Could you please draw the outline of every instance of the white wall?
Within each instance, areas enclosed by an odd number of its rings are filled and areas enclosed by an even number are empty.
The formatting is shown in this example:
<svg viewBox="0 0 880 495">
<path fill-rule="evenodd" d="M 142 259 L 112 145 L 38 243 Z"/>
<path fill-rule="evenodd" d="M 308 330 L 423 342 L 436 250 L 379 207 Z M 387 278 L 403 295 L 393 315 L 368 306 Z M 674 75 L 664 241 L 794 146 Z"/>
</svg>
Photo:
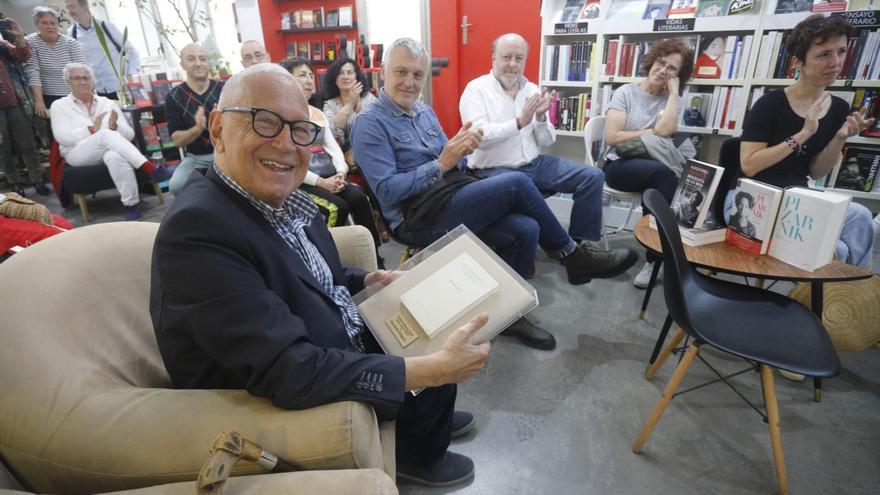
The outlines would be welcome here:
<svg viewBox="0 0 880 495">
<path fill-rule="evenodd" d="M 365 34 L 367 44 L 380 44 L 388 45 L 397 38 L 408 37 L 423 42 L 421 22 L 422 2 L 415 0 L 364 0 L 365 8 L 359 12 L 358 18 L 366 24 L 366 29 L 358 29 Z"/>
</svg>

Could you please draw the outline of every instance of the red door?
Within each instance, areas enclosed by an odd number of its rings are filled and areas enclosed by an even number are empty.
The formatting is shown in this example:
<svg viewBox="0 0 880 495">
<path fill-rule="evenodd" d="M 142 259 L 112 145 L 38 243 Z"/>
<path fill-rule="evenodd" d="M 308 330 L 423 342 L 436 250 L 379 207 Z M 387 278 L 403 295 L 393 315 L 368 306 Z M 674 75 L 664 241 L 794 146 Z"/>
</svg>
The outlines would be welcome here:
<svg viewBox="0 0 880 495">
<path fill-rule="evenodd" d="M 540 0 L 432 0 L 430 9 L 431 29 L 431 57 L 448 57 L 449 67 L 441 70 L 440 75 L 432 78 L 432 89 L 433 107 L 447 135 L 451 136 L 457 132 L 461 124 L 458 108 L 459 98 L 468 82 L 491 71 L 491 43 L 500 35 L 514 31 L 523 36 L 531 47 L 524 74 L 530 81 L 537 83 L 539 61 L 541 21 L 540 15 Z"/>
</svg>

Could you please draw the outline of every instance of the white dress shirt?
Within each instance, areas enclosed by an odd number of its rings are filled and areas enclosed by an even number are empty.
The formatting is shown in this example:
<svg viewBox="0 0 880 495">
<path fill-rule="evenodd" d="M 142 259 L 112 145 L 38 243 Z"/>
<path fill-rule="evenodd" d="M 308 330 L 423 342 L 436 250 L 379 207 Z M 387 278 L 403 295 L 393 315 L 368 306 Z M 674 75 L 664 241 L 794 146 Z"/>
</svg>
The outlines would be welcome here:
<svg viewBox="0 0 880 495">
<path fill-rule="evenodd" d="M 104 114 L 100 129 L 94 129 L 94 133 L 102 129 L 109 128 L 110 115 L 111 111 L 117 113 L 117 132 L 129 142 L 136 136 L 125 116 L 116 102 L 107 98 L 95 95 L 92 106 L 88 107 L 71 93 L 53 103 L 50 110 L 52 129 L 55 138 L 59 144 L 61 155 L 65 156 L 82 141 L 91 136 L 93 132 L 89 130 L 98 114 Z"/>
<path fill-rule="evenodd" d="M 337 173 L 348 173 L 348 166 L 341 148 L 335 139 L 329 125 L 329 121 L 322 111 L 312 106 L 309 106 L 310 114 L 310 120 L 320 125 L 323 129 L 323 150 L 330 156 Z M 315 187 L 320 176 L 309 170 L 304 179 L 304 183 Z"/>
<path fill-rule="evenodd" d="M 68 36 L 73 37 L 74 26 L 76 28 L 77 40 L 81 46 L 87 62 L 92 68 L 95 74 L 95 90 L 100 93 L 111 93 L 119 91 L 119 81 L 113 71 L 112 67 L 99 43 L 95 29 L 93 24 L 103 22 L 93 17 L 91 25 L 87 28 L 77 24 L 70 26 L 67 31 Z M 128 55 L 125 74 L 129 75 L 140 73 L 140 56 L 131 42 L 127 40 L 124 47 Z M 122 44 L 123 35 L 116 26 L 108 21 L 103 21 L 108 35 L 117 43 Z M 119 53 L 112 41 L 107 38 L 107 45 L 114 62 L 118 69 L 119 59 Z"/>
<path fill-rule="evenodd" d="M 540 148 L 553 144 L 556 138 L 555 130 L 546 117 L 543 122 L 533 118 L 531 122 L 521 129 L 517 129 L 516 119 L 521 113 L 527 98 L 539 92 L 541 88 L 521 77 L 521 88 L 513 99 L 505 91 L 491 72 L 469 82 L 462 95 L 460 102 L 460 114 L 463 122 L 473 122 L 473 129 L 482 129 L 483 139 L 478 149 L 467 157 L 469 168 L 519 167 L 529 163 L 539 155 Z"/>
</svg>

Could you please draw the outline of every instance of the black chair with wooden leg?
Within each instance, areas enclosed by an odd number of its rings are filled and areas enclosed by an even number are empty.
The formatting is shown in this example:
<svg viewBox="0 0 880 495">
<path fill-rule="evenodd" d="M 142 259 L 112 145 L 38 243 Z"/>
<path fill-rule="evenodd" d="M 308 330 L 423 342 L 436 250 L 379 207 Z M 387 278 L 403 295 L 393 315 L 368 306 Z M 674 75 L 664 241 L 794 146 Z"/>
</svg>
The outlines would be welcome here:
<svg viewBox="0 0 880 495">
<path fill-rule="evenodd" d="M 788 491 L 773 373 L 773 367 L 813 377 L 824 378 L 837 376 L 841 363 L 821 322 L 812 311 L 783 295 L 762 289 L 711 278 L 697 272 L 686 259 L 676 221 L 668 204 L 658 191 L 652 189 L 644 192 L 643 201 L 656 218 L 663 252 L 664 294 L 669 313 L 679 330 L 645 374 L 650 381 L 672 352 L 685 352 L 642 430 L 632 449 L 635 454 L 640 452 L 694 360 L 699 358 L 720 378 L 709 383 L 722 381 L 736 390 L 727 378 L 753 370 L 760 370 L 766 415 L 752 405 L 768 423 L 779 491 L 784 494 Z M 747 369 L 723 376 L 700 356 L 700 348 L 706 345 L 743 359 L 750 365 Z M 748 402 L 743 394 L 736 392 Z"/>
</svg>

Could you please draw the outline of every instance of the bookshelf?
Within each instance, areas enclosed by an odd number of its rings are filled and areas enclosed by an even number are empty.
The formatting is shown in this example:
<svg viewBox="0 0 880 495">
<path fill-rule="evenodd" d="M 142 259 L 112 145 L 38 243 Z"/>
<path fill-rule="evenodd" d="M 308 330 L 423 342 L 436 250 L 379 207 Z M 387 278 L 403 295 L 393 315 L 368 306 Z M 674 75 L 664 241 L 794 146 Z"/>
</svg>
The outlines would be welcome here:
<svg viewBox="0 0 880 495">
<path fill-rule="evenodd" d="M 329 57 L 329 51 L 332 46 L 338 54 L 339 37 L 344 36 L 350 51 L 355 46 L 359 37 L 357 12 L 358 0 L 258 0 L 260 15 L 264 36 L 264 45 L 273 61 L 280 61 L 292 56 L 307 57 L 314 66 L 329 65 L 337 56 Z M 344 9 L 350 9 L 350 26 L 339 12 Z M 329 14 L 335 12 L 335 25 L 327 25 Z M 304 19 L 309 12 L 308 21 Z"/>
<path fill-rule="evenodd" d="M 715 97 L 729 93 L 737 97 L 724 114 L 725 118 L 708 127 L 690 127 L 679 124 L 679 132 L 705 135 L 698 158 L 711 161 L 717 159 L 724 138 L 741 135 L 743 119 L 752 102 L 753 89 L 777 89 L 794 83 L 795 79 L 753 76 L 760 70 L 766 70 L 768 61 L 762 60 L 762 37 L 771 31 L 788 31 L 812 12 L 775 14 L 776 0 L 760 1 L 749 11 L 740 14 L 715 17 L 698 17 L 678 23 L 641 19 L 647 0 L 601 0 L 599 18 L 559 23 L 566 0 L 549 0 L 542 9 L 540 85 L 548 91 L 556 91 L 565 98 L 586 93 L 590 99 L 585 117 L 594 117 L 604 113 L 608 88 L 614 89 L 623 84 L 640 82 L 643 78 L 630 73 L 620 75 L 621 52 L 617 52 L 612 74 L 607 74 L 606 52 L 614 41 L 619 48 L 625 43 L 636 46 L 669 37 L 689 38 L 697 42 L 711 35 L 726 38 L 737 35 L 742 44 L 734 47 L 739 58 L 735 61 L 733 71 L 717 79 L 693 78 L 684 89 L 692 93 L 711 93 Z M 554 46 L 586 42 L 593 43 L 585 80 L 573 81 L 548 77 L 552 70 Z M 585 153 L 583 133 L 577 130 L 557 130 L 558 139 L 551 152 L 581 161 Z M 829 89 L 836 91 L 880 91 L 880 80 L 864 78 L 860 79 L 839 79 Z M 863 200 L 880 201 L 880 192 L 859 192 L 843 189 L 827 188 Z M 880 146 L 880 137 L 856 136 L 847 140 L 847 145 Z M 678 31 L 656 31 L 655 23 L 660 25 L 679 24 Z M 857 31 L 880 29 L 876 26 L 855 26 Z M 633 13 L 631 17 L 620 17 L 626 7 Z M 836 177 L 838 163 L 829 178 Z M 697 58 L 701 54 L 699 46 L 695 50 Z M 771 76 L 775 67 L 768 67 Z M 634 62 L 627 69 L 633 71 Z"/>
</svg>

